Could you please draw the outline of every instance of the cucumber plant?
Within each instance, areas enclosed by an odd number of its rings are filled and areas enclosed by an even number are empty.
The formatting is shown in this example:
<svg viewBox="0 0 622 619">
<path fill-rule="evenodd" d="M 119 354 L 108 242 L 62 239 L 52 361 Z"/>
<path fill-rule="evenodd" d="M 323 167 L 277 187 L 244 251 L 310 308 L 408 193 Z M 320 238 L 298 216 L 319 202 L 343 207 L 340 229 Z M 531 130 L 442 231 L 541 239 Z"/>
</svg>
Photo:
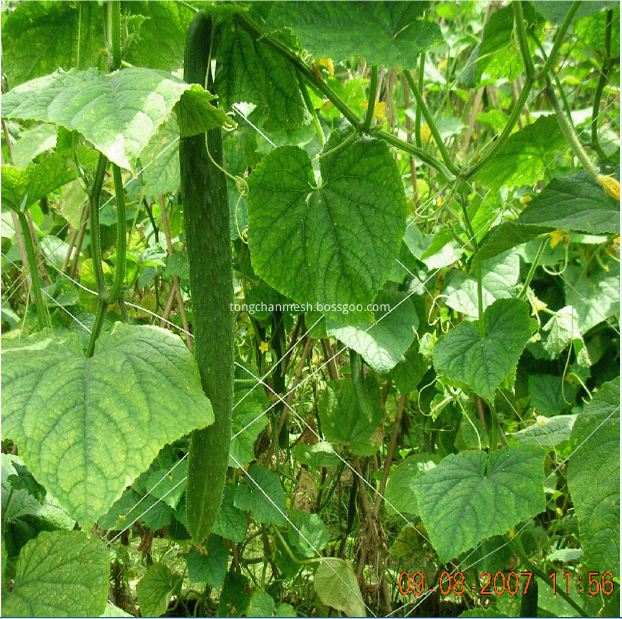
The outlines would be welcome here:
<svg viewBox="0 0 622 619">
<path fill-rule="evenodd" d="M 153 616 L 482 615 L 619 616 L 619 367 L 619 220 L 619 3 L 274 2 L 268 3 L 110 2 L 99 3 L 8 3 L 3 12 L 2 321 L 2 613 L 11 616 L 138 614 Z"/>
</svg>

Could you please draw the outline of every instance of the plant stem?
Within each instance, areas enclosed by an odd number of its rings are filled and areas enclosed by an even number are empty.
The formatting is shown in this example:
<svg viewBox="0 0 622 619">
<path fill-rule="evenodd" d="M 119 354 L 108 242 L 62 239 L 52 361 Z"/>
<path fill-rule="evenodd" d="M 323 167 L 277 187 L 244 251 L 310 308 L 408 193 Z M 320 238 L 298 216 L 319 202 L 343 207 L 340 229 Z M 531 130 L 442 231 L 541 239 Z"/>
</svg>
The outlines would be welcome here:
<svg viewBox="0 0 622 619">
<path fill-rule="evenodd" d="M 526 74 L 528 78 L 533 78 L 535 73 L 533 62 L 529 48 L 522 7 L 520 0 L 515 0 L 512 5 L 514 15 L 515 31 L 517 35 L 520 50 Z"/>
<path fill-rule="evenodd" d="M 99 206 L 103 183 L 108 163 L 108 159 L 100 153 L 92 188 L 89 199 L 90 205 L 90 229 L 91 253 L 95 278 L 97 285 L 99 300 L 98 307 L 86 354 L 87 358 L 93 355 L 95 343 L 100 334 L 108 304 L 106 287 L 102 265 L 102 255 L 99 216 Z"/>
<path fill-rule="evenodd" d="M 422 148 L 421 131 L 421 107 L 417 106 L 415 113 L 415 142 L 418 148 Z M 422 50 L 420 54 L 420 61 L 418 73 L 418 88 L 420 92 L 423 92 L 424 83 L 425 61 L 425 51 Z"/>
<path fill-rule="evenodd" d="M 35 304 L 39 326 L 42 329 L 50 326 L 49 318 L 42 294 L 34 246 L 25 212 L 18 210 L 17 214 L 25 246 L 28 264 L 28 269 L 30 272 L 32 291 L 35 300 Z"/>
<path fill-rule="evenodd" d="M 565 35 L 581 3 L 581 0 L 574 2 L 558 31 L 550 54 L 544 65 L 537 75 L 537 79 L 539 80 L 546 76 L 556 62 L 558 54 L 565 37 Z"/>
<path fill-rule="evenodd" d="M 527 76 L 523 89 L 511 112 L 510 117 L 503 131 L 492 147 L 488 151 L 476 164 L 462 175 L 465 180 L 473 176 L 487 164 L 491 160 L 496 156 L 499 151 L 503 146 L 509 137 L 524 107 L 530 93 L 533 82 L 533 78 Z"/>
<path fill-rule="evenodd" d="M 361 131 L 368 131 L 372 121 L 375 109 L 376 99 L 376 94 L 378 79 L 378 65 L 373 65 L 371 71 L 371 76 L 369 88 L 368 105 L 367 110 Z"/>
<path fill-rule="evenodd" d="M 295 564 L 300 565 L 307 565 L 311 564 L 320 563 L 323 561 L 323 557 L 312 558 L 305 560 L 301 560 L 296 557 L 276 526 L 273 526 L 272 529 L 278 538 L 282 545 L 286 551 L 289 557 Z"/>
<path fill-rule="evenodd" d="M 548 237 L 544 237 L 539 248 L 536 256 L 534 260 L 531 265 L 530 269 L 528 273 L 523 287 L 517 298 L 520 300 L 525 298 L 529 286 L 544 250 L 548 241 Z"/>
<path fill-rule="evenodd" d="M 498 418 L 496 408 L 494 402 L 489 402 L 489 411 L 490 409 L 492 423 L 491 424 L 491 434 L 490 438 L 491 442 L 491 446 L 490 451 L 491 453 L 497 449 L 498 437 L 498 428 L 499 430 Z"/>
<path fill-rule="evenodd" d="M 119 0 L 109 0 L 108 4 L 109 18 L 109 28 L 111 40 L 112 56 L 111 71 L 118 70 L 121 66 L 122 59 L 121 54 L 121 35 L 120 12 L 120 6 L 121 4 Z"/>
<path fill-rule="evenodd" d="M 405 69 L 404 74 L 415 97 L 418 107 L 424 116 L 437 145 L 440 153 L 448 169 L 455 175 L 459 174 L 459 170 L 454 164 L 439 133 L 434 120 L 427 106 L 419 89 L 416 84 L 410 71 Z"/>
<path fill-rule="evenodd" d="M 520 546 L 520 545 L 506 535 L 504 536 L 507 543 L 513 551 L 521 560 L 533 575 L 536 576 L 553 590 L 553 586 L 548 577 L 528 559 L 525 553 Z M 555 593 L 561 597 L 578 612 L 581 617 L 590 617 L 569 595 L 559 588 L 556 588 Z"/>
<path fill-rule="evenodd" d="M 554 110 L 560 127 L 567 141 L 576 157 L 577 157 L 585 170 L 596 180 L 598 176 L 598 171 L 587 155 L 576 134 L 569 118 L 561 108 L 558 101 L 553 88 L 549 83 L 545 90 L 547 96 Z"/>
<path fill-rule="evenodd" d="M 591 126 L 591 145 L 601 158 L 605 160 L 606 156 L 599 143 L 597 130 L 598 128 L 598 120 L 600 104 L 602 93 L 608 77 L 608 73 L 610 66 L 610 56 L 612 23 L 613 13 L 611 9 L 607 11 L 607 17 L 605 33 L 605 59 L 600 72 L 600 78 L 595 92 L 592 115 Z"/>
<path fill-rule="evenodd" d="M 325 136 L 320 123 L 315 109 L 310 98 L 304 79 L 301 73 L 298 70 L 296 73 L 300 89 L 307 108 L 313 119 L 314 127 L 318 136 L 321 146 L 323 147 L 326 141 Z"/>
<path fill-rule="evenodd" d="M 117 220 L 117 235 L 116 252 L 117 262 L 113 284 L 107 300 L 110 304 L 115 303 L 121 293 L 125 277 L 126 263 L 126 246 L 127 242 L 126 233 L 126 215 L 124 191 L 120 168 L 116 164 L 112 164 L 113 175 L 116 198 Z"/>
</svg>

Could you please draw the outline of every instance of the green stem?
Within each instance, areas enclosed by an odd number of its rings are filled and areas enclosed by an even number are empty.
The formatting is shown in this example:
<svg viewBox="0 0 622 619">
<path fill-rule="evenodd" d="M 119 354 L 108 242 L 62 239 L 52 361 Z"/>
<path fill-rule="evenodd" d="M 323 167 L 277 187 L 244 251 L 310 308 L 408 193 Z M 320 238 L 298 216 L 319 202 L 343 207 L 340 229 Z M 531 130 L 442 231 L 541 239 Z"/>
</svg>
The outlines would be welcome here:
<svg viewBox="0 0 622 619">
<path fill-rule="evenodd" d="M 262 36 L 261 41 L 265 43 L 285 58 L 319 91 L 326 96 L 351 124 L 357 128 L 361 126 L 361 120 L 355 112 L 321 79 L 317 78 L 312 69 L 294 52 L 271 36 L 264 36 L 261 28 L 245 15 L 240 14 L 235 17 L 242 25 L 247 30 L 258 38 Z"/>
<path fill-rule="evenodd" d="M 536 256 L 531 265 L 530 269 L 528 273 L 523 287 L 517 298 L 520 300 L 525 298 L 529 286 L 544 250 L 548 241 L 548 237 L 544 237 L 539 248 Z"/>
<path fill-rule="evenodd" d="M 476 265 L 477 286 L 478 306 L 478 325 L 480 337 L 483 339 L 485 336 L 484 311 L 483 302 L 483 290 L 482 271 L 481 262 Z"/>
<path fill-rule="evenodd" d="M 307 565 L 317 563 L 321 563 L 323 559 L 321 557 L 304 560 L 299 559 L 295 556 L 287 543 L 276 526 L 271 527 L 287 553 L 289 557 L 295 564 L 300 565 Z"/>
<path fill-rule="evenodd" d="M 455 175 L 459 174 L 458 168 L 454 165 L 437 128 L 433 117 L 428 108 L 418 87 L 413 78 L 411 72 L 405 69 L 404 74 L 416 100 L 419 108 L 424 116 L 436 143 L 440 153 L 448 169 Z"/>
<path fill-rule="evenodd" d="M 33 242 L 25 212 L 18 210 L 17 214 L 23 236 L 31 279 L 32 290 L 35 300 L 35 304 L 39 326 L 42 329 L 50 326 L 49 318 L 47 312 L 46 306 L 43 299 L 37 264 L 36 255 Z"/>
<path fill-rule="evenodd" d="M 545 90 L 547 96 L 554 110 L 560 127 L 565 137 L 573 152 L 587 172 L 596 180 L 598 176 L 598 172 L 580 143 L 569 118 L 561 108 L 554 91 L 553 87 L 549 84 Z"/>
<path fill-rule="evenodd" d="M 360 131 L 368 131 L 372 121 L 375 109 L 377 85 L 378 81 L 378 65 L 373 65 L 371 71 L 371 76 L 369 88 L 368 106 L 363 125 Z"/>
<path fill-rule="evenodd" d="M 512 6 L 514 15 L 515 31 L 517 35 L 520 50 L 527 77 L 532 78 L 535 76 L 535 71 L 531 55 L 528 44 L 527 35 L 525 27 L 524 18 L 522 7 L 522 3 L 518 0 L 514 0 Z"/>
<path fill-rule="evenodd" d="M 510 117 L 503 131 L 492 147 L 488 151 L 477 163 L 462 175 L 465 180 L 473 176 L 495 157 L 499 151 L 504 145 L 511 133 L 526 103 L 533 84 L 533 78 L 527 76 L 523 89 L 511 112 Z"/>
<path fill-rule="evenodd" d="M 499 430 L 498 418 L 496 408 L 494 404 L 494 397 L 493 402 L 489 402 L 489 408 L 491 415 L 492 422 L 491 425 L 491 434 L 490 441 L 491 439 L 491 444 L 490 453 L 496 451 L 498 442 L 498 428 Z"/>
<path fill-rule="evenodd" d="M 108 4 L 110 36 L 111 36 L 112 58 L 111 71 L 118 70 L 121 66 L 122 59 L 121 52 L 121 34 L 120 11 L 120 0 L 109 0 Z"/>
<path fill-rule="evenodd" d="M 313 119 L 314 127 L 322 148 L 326 141 L 325 136 L 309 94 L 303 77 L 301 73 L 297 71 L 296 73 L 300 89 L 307 108 Z"/>
<path fill-rule="evenodd" d="M 403 151 L 416 157 L 421 161 L 438 171 L 447 182 L 454 182 L 455 176 L 446 168 L 444 164 L 435 157 L 424 150 L 412 144 L 410 144 L 385 131 L 381 130 L 374 134 L 379 138 Z"/>
<path fill-rule="evenodd" d="M 571 8 L 565 18 L 564 21 L 557 32 L 553 47 L 549 56 L 544 65 L 537 75 L 538 80 L 542 79 L 551 69 L 555 63 L 566 33 L 581 3 L 581 0 L 574 2 Z"/>
<path fill-rule="evenodd" d="M 591 126 L 591 145 L 602 159 L 607 158 L 599 143 L 597 130 L 598 128 L 598 120 L 600 104 L 603 90 L 607 82 L 609 67 L 610 69 L 610 54 L 611 42 L 612 20 L 613 14 L 612 10 L 608 10 L 605 33 L 605 60 L 601 68 L 600 77 L 594 97 Z"/>
<path fill-rule="evenodd" d="M 86 356 L 91 357 L 94 351 L 95 343 L 100 335 L 108 305 L 107 298 L 107 291 L 103 271 L 99 213 L 101 193 L 106 170 L 108 163 L 108 159 L 100 153 L 93 184 L 90 195 L 90 229 L 91 253 L 95 278 L 97 285 L 99 299 L 98 306 L 93 327 L 88 345 Z"/>
<path fill-rule="evenodd" d="M 415 142 L 418 148 L 422 148 L 421 129 L 421 107 L 417 106 L 415 114 Z M 425 51 L 422 50 L 420 54 L 420 61 L 418 73 L 418 87 L 420 92 L 423 92 L 425 67 Z"/>
<path fill-rule="evenodd" d="M 120 169 L 116 164 L 112 164 L 113 175 L 116 198 L 117 220 L 117 226 L 116 253 L 117 261 L 114 279 L 111 291 L 108 296 L 108 301 L 110 304 L 115 303 L 121 293 L 125 277 L 126 263 L 126 247 L 127 243 L 126 222 L 126 215 L 124 189 Z"/>
<path fill-rule="evenodd" d="M 506 535 L 504 537 L 506 542 L 515 554 L 520 558 L 522 562 L 534 576 L 536 576 L 549 587 L 553 590 L 553 585 L 545 574 L 529 560 L 520 545 Z M 555 594 L 561 597 L 571 606 L 576 610 L 581 617 L 590 617 L 571 597 L 560 588 L 555 588 Z"/>
</svg>

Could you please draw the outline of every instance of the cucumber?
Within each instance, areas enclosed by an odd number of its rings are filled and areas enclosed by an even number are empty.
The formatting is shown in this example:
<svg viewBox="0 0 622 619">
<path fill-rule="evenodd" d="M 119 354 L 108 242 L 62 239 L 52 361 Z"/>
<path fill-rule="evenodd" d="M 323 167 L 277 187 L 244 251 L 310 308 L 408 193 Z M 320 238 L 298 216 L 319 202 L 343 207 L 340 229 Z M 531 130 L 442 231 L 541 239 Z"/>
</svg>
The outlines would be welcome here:
<svg viewBox="0 0 622 619">
<path fill-rule="evenodd" d="M 200 544 L 208 537 L 220 508 L 228 465 L 230 445 L 234 363 L 233 320 L 230 306 L 233 302 L 232 254 L 230 241 L 228 195 L 225 175 L 211 160 L 206 149 L 206 141 L 212 158 L 222 166 L 223 152 L 221 128 L 181 140 L 179 148 L 183 211 L 193 312 L 194 351 L 204 391 L 211 402 L 215 418 L 213 425 L 192 432 L 190 445 L 186 503 L 188 528 L 194 542 Z M 184 65 L 184 80 L 205 86 L 212 38 L 212 19 L 200 11 L 194 17 L 187 31 Z"/>
<path fill-rule="evenodd" d="M 522 594 L 519 615 L 521 617 L 538 617 L 538 585 L 536 577 L 534 576 L 532 581 L 529 585 L 526 592 Z"/>
</svg>

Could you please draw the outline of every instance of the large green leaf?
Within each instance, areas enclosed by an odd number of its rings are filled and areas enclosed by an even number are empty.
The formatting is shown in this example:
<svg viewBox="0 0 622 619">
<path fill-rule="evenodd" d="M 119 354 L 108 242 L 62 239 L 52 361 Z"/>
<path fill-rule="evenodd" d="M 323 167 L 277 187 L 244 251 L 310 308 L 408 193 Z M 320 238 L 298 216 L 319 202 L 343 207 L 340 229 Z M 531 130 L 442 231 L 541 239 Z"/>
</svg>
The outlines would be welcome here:
<svg viewBox="0 0 622 619">
<path fill-rule="evenodd" d="M 526 224 L 595 234 L 600 233 L 620 234 L 620 202 L 605 193 L 600 185 L 585 172 L 581 172 L 569 177 L 553 179 L 538 196 L 536 196 L 516 220 L 516 224 Z"/>
<path fill-rule="evenodd" d="M 443 563 L 463 552 L 478 545 L 481 541 L 494 535 L 504 534 L 521 521 L 536 515 L 545 509 L 544 480 L 544 461 L 545 453 L 540 447 L 526 446 L 522 447 L 505 447 L 488 455 L 482 451 L 466 451 L 450 455 L 443 459 L 438 466 L 414 479 L 411 485 L 416 495 L 420 513 L 433 545 Z"/>
<path fill-rule="evenodd" d="M 207 553 L 201 553 L 196 548 L 191 548 L 187 560 L 190 581 L 194 583 L 206 583 L 219 590 L 223 583 L 226 574 L 229 554 L 229 548 L 219 536 L 211 536 L 207 543 L 206 549 Z"/>
<path fill-rule="evenodd" d="M 84 69 L 94 66 L 105 69 L 105 60 L 100 51 L 104 46 L 103 28 L 105 8 L 97 3 L 88 2 L 84 3 L 54 2 L 22 2 L 8 14 L 2 28 L 3 65 L 11 88 L 29 80 L 49 74 L 59 68 L 66 70 L 73 68 Z"/>
<path fill-rule="evenodd" d="M 405 227 L 406 206 L 403 183 L 393 158 L 385 142 L 365 136 L 358 137 L 347 144 L 342 144 L 352 133 L 352 128 L 333 131 L 323 151 L 327 155 L 320 160 L 322 182 L 319 187 L 315 183 L 312 165 L 307 153 L 298 147 L 281 147 L 274 150 L 261 161 L 249 179 L 248 213 L 249 221 L 249 242 L 254 270 L 272 287 L 296 301 L 321 304 L 320 311 L 339 311 L 343 305 L 370 303 L 388 276 L 398 254 Z"/>
<path fill-rule="evenodd" d="M 567 304 L 573 307 L 578 317 L 576 325 L 582 335 L 601 322 L 619 313 L 620 309 L 620 269 L 619 262 L 612 261 L 606 270 L 600 266 L 590 269 L 569 265 L 564 274 L 564 290 Z"/>
<path fill-rule="evenodd" d="M 261 414 L 271 406 L 262 389 L 254 389 L 250 391 L 235 391 L 235 402 L 232 413 L 232 438 L 230 446 L 230 467 L 243 467 L 255 459 L 254 448 L 254 443 L 261 432 L 269 422 L 269 416 Z"/>
<path fill-rule="evenodd" d="M 353 55 L 365 57 L 369 65 L 399 66 L 408 69 L 416 69 L 420 51 L 442 41 L 443 37 L 438 24 L 420 19 L 429 3 L 425 2 L 278 2 L 272 10 L 265 25 L 264 32 L 270 32 L 288 27 L 299 37 L 302 47 L 306 48 L 316 57 L 330 57 L 336 62 Z"/>
<path fill-rule="evenodd" d="M 346 345 L 360 354 L 371 368 L 379 373 L 386 374 L 398 363 L 413 341 L 417 329 L 419 325 L 419 320 L 412 302 L 407 299 L 408 294 L 395 291 L 381 291 L 373 304 L 383 308 L 374 311 L 376 322 L 351 325 L 328 319 L 326 325 L 327 335 L 335 337 Z"/>
<path fill-rule="evenodd" d="M 191 135 L 218 127 L 229 122 L 225 112 L 209 104 L 215 97 L 198 86 L 185 83 L 166 72 L 141 68 L 130 68 L 110 74 L 103 74 L 96 70 L 59 72 L 33 80 L 13 89 L 2 98 L 2 116 L 9 119 L 32 120 L 56 124 L 81 133 L 112 161 L 121 167 L 136 171 L 136 160 L 176 104 L 182 135 Z"/>
<path fill-rule="evenodd" d="M 620 2 L 595 2 L 586 4 L 594 4 L 613 9 L 612 14 L 611 37 L 608 43 L 606 34 L 608 18 L 607 13 L 601 11 L 597 13 L 582 18 L 573 24 L 573 30 L 578 39 L 589 46 L 593 50 L 604 56 L 607 52 L 612 59 L 619 59 L 620 55 Z"/>
<path fill-rule="evenodd" d="M 234 503 L 236 492 L 236 488 L 229 484 L 225 484 L 225 486 L 222 503 L 212 530 L 213 533 L 221 536 L 234 542 L 239 543 L 243 541 L 246 533 L 247 525 L 247 513 L 237 508 Z"/>
<path fill-rule="evenodd" d="M 325 390 L 320 397 L 319 408 L 319 413 L 323 434 L 328 441 L 336 445 L 346 445 L 354 453 L 360 455 L 371 455 L 379 449 L 382 438 L 376 431 L 382 421 L 383 413 L 380 405 L 378 388 L 373 388 L 371 378 L 368 377 L 365 385 L 372 399 L 373 420 L 368 420 L 358 405 L 351 378 L 328 382 Z"/>
<path fill-rule="evenodd" d="M 537 10 L 549 21 L 554 25 L 561 25 L 573 4 L 573 0 L 564 0 L 546 1 L 540 0 L 536 5 Z M 579 7 L 572 20 L 573 22 L 578 19 L 588 16 L 600 11 L 610 8 L 617 8 L 621 5 L 618 0 L 600 0 L 596 2 L 583 2 Z"/>
<path fill-rule="evenodd" d="M 107 598 L 110 566 L 109 550 L 96 536 L 89 539 L 80 531 L 64 532 L 43 532 L 26 544 L 19 556 L 12 593 L 2 595 L 2 615 L 8 617 L 77 617 L 99 616 L 104 612 Z"/>
<path fill-rule="evenodd" d="M 2 433 L 20 446 L 20 453 L 35 477 L 63 504 L 82 527 L 89 528 L 121 496 L 123 489 L 148 467 L 162 447 L 196 428 L 205 427 L 214 421 L 211 406 L 203 392 L 194 358 L 178 337 L 160 328 L 128 326 L 118 322 L 111 331 L 99 338 L 93 358 L 85 358 L 78 335 L 70 334 L 59 337 L 43 332 L 20 340 L 4 338 L 2 353 L 2 390 L 3 394 Z"/>
<path fill-rule="evenodd" d="M 251 588 L 248 578 L 237 572 L 231 570 L 226 576 L 220 596 L 217 614 L 218 617 L 239 617 L 245 614 L 249 606 L 251 599 Z"/>
<path fill-rule="evenodd" d="M 267 524 L 284 525 L 286 521 L 285 517 L 286 505 L 285 494 L 278 476 L 273 472 L 255 464 L 248 469 L 246 485 L 238 487 L 235 497 L 235 505 L 238 509 L 251 510 L 254 520 Z"/>
<path fill-rule="evenodd" d="M 414 391 L 432 364 L 431 359 L 425 357 L 419 350 L 419 340 L 415 339 L 409 349 L 391 371 L 389 376 L 393 381 L 401 394 L 408 394 Z"/>
<path fill-rule="evenodd" d="M 544 418 L 539 418 L 536 423 L 512 435 L 521 445 L 538 445 L 549 449 L 553 449 L 562 442 L 570 439 L 571 432 L 577 415 L 560 415 L 552 419 Z"/>
<path fill-rule="evenodd" d="M 503 186 L 516 185 L 532 185 L 541 180 L 544 172 L 557 156 L 559 151 L 565 144 L 565 139 L 558 125 L 557 117 L 553 114 L 538 118 L 534 123 L 511 135 L 507 141 L 489 164 L 484 167 L 479 174 L 479 180 L 484 184 L 495 190 Z"/>
<path fill-rule="evenodd" d="M 366 611 L 356 575 L 349 562 L 336 558 L 325 558 L 315 574 L 314 581 L 314 588 L 319 598 L 323 604 L 344 612 L 346 616 L 355 617 L 366 617 Z"/>
<path fill-rule="evenodd" d="M 481 265 L 482 279 L 482 292 L 484 310 L 500 298 L 513 298 L 520 274 L 520 261 L 518 255 L 512 251 L 508 251 L 486 261 Z M 444 301 L 448 306 L 470 318 L 476 318 L 478 314 L 478 284 L 476 278 L 468 275 L 461 271 L 455 270 L 449 273 L 443 294 L 448 296 Z"/>
<path fill-rule="evenodd" d="M 480 336 L 477 322 L 463 322 L 451 330 L 436 343 L 433 350 L 434 368 L 449 379 L 466 384 L 478 394 L 490 401 L 494 400 L 496 389 L 515 368 L 522 352 L 531 335 L 531 329 L 528 304 L 514 299 L 501 299 L 494 302 L 484 313 L 484 336 Z"/>
<path fill-rule="evenodd" d="M 568 467 L 568 485 L 579 523 L 581 542 L 585 555 L 584 560 L 589 567 L 601 572 L 610 571 L 619 576 L 620 540 L 620 396 L 619 379 L 603 385 L 577 417 L 571 434 L 572 453 Z"/>
<path fill-rule="evenodd" d="M 229 108 L 235 103 L 245 102 L 254 104 L 262 112 L 264 121 L 263 126 L 267 131 L 283 131 L 300 127 L 309 124 L 312 120 L 301 93 L 294 68 L 288 61 L 262 41 L 254 38 L 248 31 L 235 21 L 226 21 L 218 31 L 217 53 L 220 61 L 215 81 L 215 91 L 219 93 L 224 107 Z"/>
<path fill-rule="evenodd" d="M 63 153 L 48 156 L 42 163 L 29 165 L 25 170 L 13 166 L 3 165 L 1 169 L 2 199 L 2 204 L 15 211 L 24 210 L 51 192 L 75 179 L 75 173 L 67 164 Z"/>
<path fill-rule="evenodd" d="M 142 617 L 158 617 L 164 614 L 167 609 L 176 585 L 175 579 L 169 567 L 163 563 L 154 563 L 149 568 L 146 573 L 137 585 L 136 590 Z"/>
<path fill-rule="evenodd" d="M 143 169 L 142 178 L 145 185 L 145 196 L 157 196 L 175 191 L 180 185 L 179 142 L 179 128 L 176 116 L 173 114 L 165 121 L 151 138 L 148 144 L 142 151 L 140 157 L 140 162 Z"/>
<path fill-rule="evenodd" d="M 477 265 L 487 260 L 491 259 L 508 250 L 516 246 L 530 241 L 545 233 L 552 231 L 555 228 L 517 224 L 515 221 L 505 221 L 493 229 L 488 240 L 479 250 L 473 258 L 472 262 L 473 266 Z"/>
</svg>

